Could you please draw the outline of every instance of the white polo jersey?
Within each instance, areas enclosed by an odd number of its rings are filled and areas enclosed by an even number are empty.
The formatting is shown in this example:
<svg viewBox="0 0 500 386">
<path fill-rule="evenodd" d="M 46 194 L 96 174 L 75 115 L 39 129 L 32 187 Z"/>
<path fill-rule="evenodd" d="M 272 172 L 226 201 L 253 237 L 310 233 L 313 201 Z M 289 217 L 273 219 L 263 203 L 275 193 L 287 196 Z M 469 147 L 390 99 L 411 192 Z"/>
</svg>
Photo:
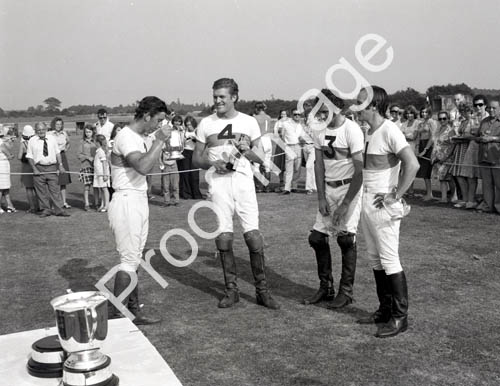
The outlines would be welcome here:
<svg viewBox="0 0 500 386">
<path fill-rule="evenodd" d="M 126 157 L 130 154 L 134 152 L 146 153 L 145 137 L 137 133 L 127 126 L 120 130 L 115 139 L 111 157 L 111 172 L 113 188 L 116 190 L 126 190 L 147 191 L 147 187 L 146 176 L 139 173 L 128 164 Z"/>
<path fill-rule="evenodd" d="M 255 118 L 238 111 L 236 116 L 229 119 L 223 118 L 219 118 L 217 114 L 213 114 L 201 120 L 197 130 L 196 140 L 207 145 L 209 159 L 213 161 L 218 160 L 222 160 L 234 163 L 237 172 L 239 172 L 249 177 L 253 176 L 251 164 L 246 157 L 240 157 L 239 151 L 237 150 L 236 145 L 241 138 L 245 136 L 253 141 L 261 137 L 260 128 Z"/>
<path fill-rule="evenodd" d="M 334 128 L 328 127 L 322 130 L 313 130 L 314 149 L 323 150 L 323 160 L 325 168 L 325 181 L 336 181 L 351 178 L 354 174 L 354 166 L 351 155 L 364 150 L 364 136 L 360 127 L 357 123 L 346 118 L 344 122 L 340 127 Z"/>
<path fill-rule="evenodd" d="M 400 162 L 396 155 L 402 150 L 409 145 L 406 140 L 404 135 L 395 123 L 386 119 L 378 129 L 370 136 L 368 130 L 365 141 L 365 153 L 363 173 L 363 183 L 366 189 L 373 191 L 388 192 L 398 185 Z"/>
</svg>

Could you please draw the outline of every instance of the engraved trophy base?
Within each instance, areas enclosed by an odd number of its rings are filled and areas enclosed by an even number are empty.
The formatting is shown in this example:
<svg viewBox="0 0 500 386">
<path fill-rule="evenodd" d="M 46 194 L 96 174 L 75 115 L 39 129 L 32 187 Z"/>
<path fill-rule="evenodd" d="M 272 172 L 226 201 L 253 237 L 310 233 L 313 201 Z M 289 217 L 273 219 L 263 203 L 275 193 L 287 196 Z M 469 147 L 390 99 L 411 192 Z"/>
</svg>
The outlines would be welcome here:
<svg viewBox="0 0 500 386">
<path fill-rule="evenodd" d="M 63 366 L 66 354 L 62 348 L 57 334 L 40 339 L 33 343 L 32 348 L 32 352 L 27 364 L 27 370 L 30 375 L 40 378 L 61 378 L 63 375 Z"/>
<path fill-rule="evenodd" d="M 107 356 L 104 355 L 97 350 L 90 351 L 85 351 L 71 354 L 64 364 L 63 371 L 63 386 L 115 386 L 119 385 L 119 378 L 111 373 L 111 359 Z"/>
</svg>

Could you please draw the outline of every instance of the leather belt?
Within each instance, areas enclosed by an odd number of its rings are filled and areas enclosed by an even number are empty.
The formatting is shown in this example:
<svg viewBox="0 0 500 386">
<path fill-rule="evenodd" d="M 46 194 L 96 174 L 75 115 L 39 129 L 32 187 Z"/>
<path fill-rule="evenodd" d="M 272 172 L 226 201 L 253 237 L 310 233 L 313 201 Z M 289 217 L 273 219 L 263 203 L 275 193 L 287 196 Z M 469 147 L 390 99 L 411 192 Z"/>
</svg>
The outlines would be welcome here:
<svg viewBox="0 0 500 386">
<path fill-rule="evenodd" d="M 352 178 L 348 178 L 348 179 L 332 181 L 326 181 L 326 184 L 332 187 L 338 187 L 349 184 L 352 182 Z"/>
</svg>

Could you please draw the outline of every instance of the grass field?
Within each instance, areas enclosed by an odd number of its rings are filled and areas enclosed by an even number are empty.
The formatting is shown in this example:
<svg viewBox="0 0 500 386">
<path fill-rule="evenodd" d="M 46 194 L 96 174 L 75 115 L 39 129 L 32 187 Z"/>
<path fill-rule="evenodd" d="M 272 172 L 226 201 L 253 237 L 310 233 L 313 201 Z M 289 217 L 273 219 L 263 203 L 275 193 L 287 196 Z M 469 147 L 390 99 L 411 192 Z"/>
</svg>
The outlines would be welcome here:
<svg viewBox="0 0 500 386">
<path fill-rule="evenodd" d="M 183 201 L 180 207 L 161 207 L 159 197 L 151 202 L 150 232 L 146 250 L 154 249 L 153 267 L 169 282 L 165 290 L 143 270 L 140 274 L 142 300 L 147 310 L 163 317 L 162 324 L 141 328 L 185 386 L 279 385 L 322 386 L 332 385 L 500 385 L 500 330 L 499 326 L 500 292 L 500 216 L 474 213 L 435 204 L 426 205 L 411 199 L 412 213 L 402 222 L 400 249 L 409 284 L 410 307 L 408 332 L 393 338 L 381 340 L 374 337 L 375 327 L 357 325 L 354 320 L 373 311 L 376 306 L 375 286 L 370 265 L 366 258 L 363 236 L 359 236 L 358 265 L 355 286 L 355 303 L 337 312 L 328 310 L 323 306 L 305 306 L 300 303 L 302 298 L 314 292 L 318 285 L 315 260 L 307 241 L 317 207 L 315 196 L 260 194 L 259 199 L 261 228 L 265 236 L 268 277 L 273 294 L 283 307 L 277 312 L 256 305 L 247 251 L 239 225 L 235 230 L 235 249 L 242 300 L 232 309 L 217 309 L 217 302 L 223 291 L 223 277 L 220 264 L 214 257 L 214 241 L 197 238 L 200 249 L 198 259 L 186 268 L 175 268 L 161 257 L 159 245 L 162 235 L 171 228 L 181 228 L 193 234 L 187 222 L 187 212 L 196 201 Z M 0 334 L 55 325 L 49 301 L 71 287 L 72 291 L 89 290 L 119 260 L 105 214 L 82 211 L 82 186 L 75 178 L 69 188 L 69 202 L 73 207 L 70 218 L 51 217 L 42 219 L 26 213 L 25 192 L 14 175 L 12 197 L 20 212 L 0 215 Z M 188 244 L 175 236 L 167 242 L 169 251 L 180 259 L 190 255 Z M 214 215 L 203 209 L 195 217 L 204 230 L 214 230 Z M 334 273 L 337 286 L 339 277 L 339 248 L 331 242 L 334 258 Z M 69 151 L 71 170 L 80 168 L 73 151 Z M 19 161 L 12 161 L 13 172 L 19 169 Z M 154 178 L 154 185 L 159 188 L 159 178 Z M 74 146 L 78 139 L 72 136 Z"/>
</svg>

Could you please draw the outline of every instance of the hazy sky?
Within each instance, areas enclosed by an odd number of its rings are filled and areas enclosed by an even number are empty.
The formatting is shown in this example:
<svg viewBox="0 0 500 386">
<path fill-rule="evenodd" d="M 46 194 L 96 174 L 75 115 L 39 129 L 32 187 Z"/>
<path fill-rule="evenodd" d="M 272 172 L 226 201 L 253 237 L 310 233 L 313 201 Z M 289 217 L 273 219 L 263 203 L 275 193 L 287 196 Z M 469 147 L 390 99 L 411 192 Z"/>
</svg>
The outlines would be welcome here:
<svg viewBox="0 0 500 386">
<path fill-rule="evenodd" d="M 219 77 L 234 77 L 239 84 L 241 99 L 283 98 L 297 100 L 307 89 L 324 87 L 326 70 L 344 57 L 372 84 L 382 85 L 390 92 L 409 86 L 423 92 L 431 85 L 464 82 L 475 88 L 500 88 L 500 51 L 498 44 L 500 0 L 410 0 L 321 0 L 133 0 L 0 0 L 0 107 L 6 110 L 38 105 L 49 96 L 60 98 L 63 107 L 75 104 L 104 104 L 110 106 L 130 103 L 147 95 L 156 95 L 169 102 L 178 98 L 185 102 L 211 102 L 211 84 Z M 355 59 L 354 48 L 359 38 L 368 33 L 375 33 L 385 38 L 394 51 L 394 60 L 386 70 L 375 74 L 365 69 Z M 354 86 L 349 75 L 337 73 L 335 84 Z M 372 61 L 380 63 L 385 59 L 385 54 L 379 54 Z"/>
</svg>

